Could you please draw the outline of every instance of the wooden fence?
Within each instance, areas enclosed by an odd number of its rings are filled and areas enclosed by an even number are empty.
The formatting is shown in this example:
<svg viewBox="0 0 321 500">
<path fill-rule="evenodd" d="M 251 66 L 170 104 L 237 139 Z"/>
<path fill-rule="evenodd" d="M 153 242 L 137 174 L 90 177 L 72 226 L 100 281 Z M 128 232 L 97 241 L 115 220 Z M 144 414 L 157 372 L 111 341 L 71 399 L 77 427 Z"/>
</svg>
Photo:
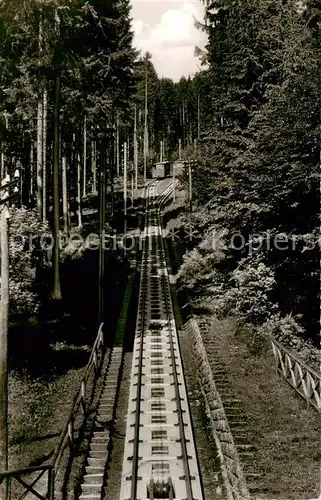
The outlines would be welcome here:
<svg viewBox="0 0 321 500">
<path fill-rule="evenodd" d="M 49 463 L 36 467 L 30 467 L 22 469 L 11 470 L 6 472 L 0 472 L 0 483 L 1 487 L 0 500 L 22 500 L 26 499 L 55 500 L 56 481 L 59 473 L 59 482 L 64 482 L 63 470 L 67 463 L 72 457 L 75 440 L 81 433 L 83 429 L 93 401 L 97 380 L 103 364 L 105 352 L 105 347 L 103 329 L 103 324 L 101 324 L 87 365 L 83 375 L 79 390 L 74 399 L 66 425 L 61 434 L 59 442 L 54 451 L 53 457 Z M 64 456 L 68 452 L 67 461 Z M 59 500 L 62 498 L 59 494 Z"/>
<path fill-rule="evenodd" d="M 277 370 L 286 380 L 307 402 L 313 406 L 320 412 L 321 410 L 321 396 L 320 392 L 321 386 L 321 374 L 308 366 L 274 339 L 271 339 L 274 357 L 276 361 Z"/>
</svg>

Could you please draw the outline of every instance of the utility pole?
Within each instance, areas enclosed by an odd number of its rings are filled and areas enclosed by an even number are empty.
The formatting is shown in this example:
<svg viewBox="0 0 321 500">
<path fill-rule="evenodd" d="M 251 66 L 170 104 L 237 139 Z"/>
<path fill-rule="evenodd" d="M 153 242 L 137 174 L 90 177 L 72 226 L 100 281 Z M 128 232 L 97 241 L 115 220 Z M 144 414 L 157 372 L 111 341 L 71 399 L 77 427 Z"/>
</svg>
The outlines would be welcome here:
<svg viewBox="0 0 321 500">
<path fill-rule="evenodd" d="M 15 170 L 14 181 L 10 180 L 9 174 L 1 181 L 1 202 L 0 230 L 1 260 L 1 291 L 0 314 L 0 471 L 8 471 L 8 374 L 7 369 L 8 347 L 8 328 L 9 306 L 9 226 L 8 222 L 9 216 L 9 209 L 8 204 L 10 200 L 19 193 L 18 182 L 19 184 L 19 171 Z M 4 481 L 4 498 L 8 499 L 8 480 Z M 8 188 L 15 185 L 13 194 L 11 197 Z"/>
<path fill-rule="evenodd" d="M 106 197 L 106 158 L 105 139 L 106 141 L 105 133 L 105 129 L 99 134 L 100 144 L 100 168 L 99 191 L 99 198 L 100 202 L 99 213 L 99 229 L 100 233 L 99 258 L 99 282 L 98 313 L 98 327 L 102 323 L 104 311 L 104 289 L 105 263 L 104 259 L 105 243 L 105 219 Z"/>
<path fill-rule="evenodd" d="M 47 102 L 48 100 L 47 95 L 47 91 L 48 90 L 44 89 L 43 96 L 43 107 L 42 120 L 43 120 L 42 127 L 42 147 L 43 151 L 42 154 L 42 158 L 43 180 L 42 184 L 43 186 L 43 190 L 42 194 L 43 198 L 43 222 L 46 222 L 47 218 L 47 166 L 46 159 L 47 137 Z"/>
<path fill-rule="evenodd" d="M 0 342 L 0 412 L 0 466 L 2 471 L 8 470 L 8 378 L 7 367 L 8 345 L 8 325 L 9 303 L 9 246 L 8 225 L 9 211 L 7 205 L 3 204 L 1 208 L 1 289 Z M 1 184 L 5 188 L 2 192 L 2 200 L 8 198 L 8 192 L 6 186 L 8 179 L 7 177 Z M 8 484 L 6 480 L 5 489 L 5 498 L 7 498 L 8 490 Z"/>
<path fill-rule="evenodd" d="M 139 189 L 138 188 L 138 154 L 137 135 L 137 108 L 135 103 L 134 110 L 134 158 L 135 178 L 135 190 Z"/>
<path fill-rule="evenodd" d="M 200 96 L 198 92 L 198 108 L 197 115 L 198 119 L 197 128 L 197 137 L 199 141 L 200 138 Z"/>
<path fill-rule="evenodd" d="M 144 132 L 144 184 L 146 183 L 147 173 L 147 165 L 148 145 L 148 123 L 147 119 L 148 115 L 148 82 L 147 69 L 147 65 L 146 63 L 145 74 L 145 111 Z"/>
<path fill-rule="evenodd" d="M 188 165 L 189 179 L 189 197 L 190 211 L 192 214 L 192 177 L 191 164 L 191 160 L 189 157 L 188 161 Z"/>
<path fill-rule="evenodd" d="M 183 99 L 182 110 L 182 133 L 183 143 L 183 147 L 185 147 L 185 103 Z"/>
<path fill-rule="evenodd" d="M 117 112 L 116 125 L 116 167 L 117 177 L 119 177 L 120 173 L 120 161 L 119 142 L 119 121 L 118 114 Z"/>
<path fill-rule="evenodd" d="M 87 168 L 86 170 L 87 162 L 87 126 L 86 115 L 84 118 L 84 122 L 83 141 L 84 141 L 83 148 L 83 197 L 86 197 L 87 177 Z"/>
<path fill-rule="evenodd" d="M 127 229 L 127 180 L 127 142 L 124 142 L 123 146 L 124 150 L 124 179 L 124 184 L 123 188 L 124 192 L 124 235 L 126 235 Z"/>
</svg>

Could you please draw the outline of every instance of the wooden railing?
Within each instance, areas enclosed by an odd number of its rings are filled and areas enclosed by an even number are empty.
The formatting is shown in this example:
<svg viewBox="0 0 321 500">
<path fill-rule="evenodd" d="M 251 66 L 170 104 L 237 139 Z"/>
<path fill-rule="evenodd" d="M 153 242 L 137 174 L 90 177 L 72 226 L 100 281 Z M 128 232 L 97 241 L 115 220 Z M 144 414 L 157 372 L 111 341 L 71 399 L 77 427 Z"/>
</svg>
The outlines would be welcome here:
<svg viewBox="0 0 321 500">
<path fill-rule="evenodd" d="M 52 493 L 53 477 L 53 465 L 51 464 L 35 467 L 30 467 L 23 469 L 18 469 L 0 473 L 0 481 L 4 483 L 2 493 L 1 500 L 7 499 L 22 500 L 26 498 L 29 492 L 32 495 L 27 498 L 36 498 L 43 500 L 53 499 Z M 45 493 L 38 491 L 38 485 L 41 483 L 43 491 L 43 486 L 45 483 Z M 35 485 L 37 485 L 37 490 L 35 489 Z"/>
<path fill-rule="evenodd" d="M 61 434 L 59 442 L 55 449 L 53 456 L 49 463 L 36 467 L 30 467 L 22 469 L 11 470 L 6 472 L 0 472 L 0 477 L 1 493 L 0 500 L 27 500 L 31 499 L 48 500 L 54 500 L 57 487 L 57 478 L 59 473 L 59 482 L 64 484 L 64 479 L 63 469 L 67 469 L 73 457 L 74 444 L 76 440 L 82 434 L 86 420 L 91 408 L 94 396 L 97 380 L 101 370 L 105 353 L 105 347 L 103 329 L 103 324 L 101 324 L 87 365 L 83 375 L 79 390 L 75 397 L 65 426 Z M 59 494 L 59 500 L 63 499 L 63 495 Z"/>
<path fill-rule="evenodd" d="M 277 370 L 286 380 L 307 402 L 313 406 L 321 413 L 321 374 L 315 370 L 307 366 L 306 364 L 280 344 L 279 342 L 272 338 L 271 340 L 275 361 L 276 359 Z"/>
</svg>

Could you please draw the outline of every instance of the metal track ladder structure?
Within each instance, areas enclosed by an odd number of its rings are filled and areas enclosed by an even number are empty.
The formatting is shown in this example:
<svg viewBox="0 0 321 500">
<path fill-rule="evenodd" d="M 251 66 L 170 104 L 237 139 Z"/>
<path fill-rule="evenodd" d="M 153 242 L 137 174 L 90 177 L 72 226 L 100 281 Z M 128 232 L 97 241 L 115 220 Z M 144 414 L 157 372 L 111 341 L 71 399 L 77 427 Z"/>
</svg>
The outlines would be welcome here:
<svg viewBox="0 0 321 500">
<path fill-rule="evenodd" d="M 143 237 L 143 250 L 138 309 L 133 355 L 122 477 L 120 500 L 157 500 L 162 499 L 203 500 L 203 495 L 182 364 L 170 292 L 169 279 L 166 264 L 160 217 L 160 205 L 171 193 L 174 187 L 172 183 L 159 197 L 156 193 L 157 181 L 148 187 L 146 219 Z"/>
</svg>

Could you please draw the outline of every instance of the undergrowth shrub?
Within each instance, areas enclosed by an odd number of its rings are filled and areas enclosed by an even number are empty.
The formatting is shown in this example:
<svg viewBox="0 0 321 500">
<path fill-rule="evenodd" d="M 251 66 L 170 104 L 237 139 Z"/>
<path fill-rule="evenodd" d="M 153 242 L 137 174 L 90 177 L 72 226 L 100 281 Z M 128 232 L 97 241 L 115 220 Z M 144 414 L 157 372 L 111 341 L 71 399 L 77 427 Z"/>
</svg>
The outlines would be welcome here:
<svg viewBox="0 0 321 500">
<path fill-rule="evenodd" d="M 201 291 L 211 295 L 213 299 L 213 309 L 219 318 L 223 318 L 229 315 L 233 315 L 245 322 L 250 322 L 254 324 L 261 324 L 277 311 L 278 306 L 270 300 L 275 284 L 274 274 L 271 268 L 259 261 L 242 260 L 234 270 L 229 273 L 227 267 L 228 256 L 225 254 L 223 246 L 211 248 L 205 237 L 201 245 L 185 255 L 178 276 L 183 287 L 194 294 Z"/>
<path fill-rule="evenodd" d="M 39 297 L 35 289 L 37 278 L 37 271 L 49 265 L 49 254 L 47 248 L 41 248 L 39 241 L 40 236 L 46 234 L 50 234 L 49 227 L 38 219 L 36 211 L 23 207 L 18 209 L 12 209 L 10 218 L 9 257 L 10 255 L 9 278 L 10 302 L 10 319 L 15 321 L 35 317 L 38 312 L 40 304 Z"/>
<path fill-rule="evenodd" d="M 267 351 L 269 347 L 269 342 L 267 336 L 261 331 L 259 327 L 253 325 L 248 323 L 244 323 L 241 321 L 238 326 L 236 332 L 236 336 L 242 339 L 245 343 L 247 347 L 248 353 L 253 357 L 260 357 L 264 355 Z"/>
<path fill-rule="evenodd" d="M 231 314 L 240 318 L 246 322 L 250 322 L 254 324 L 262 324 L 272 313 L 277 311 L 277 305 L 272 303 L 270 298 L 275 284 L 274 272 L 262 262 L 252 262 L 241 261 L 237 267 L 232 273 L 229 281 L 230 286 L 221 298 L 217 307 L 217 312 L 224 315 Z"/>
<path fill-rule="evenodd" d="M 291 341 L 292 338 L 303 334 L 304 330 L 298 321 L 301 318 L 297 316 L 295 317 L 289 314 L 283 317 L 278 313 L 269 317 L 265 323 L 261 325 L 260 329 L 262 333 L 266 335 L 270 335 L 284 342 Z"/>
</svg>

